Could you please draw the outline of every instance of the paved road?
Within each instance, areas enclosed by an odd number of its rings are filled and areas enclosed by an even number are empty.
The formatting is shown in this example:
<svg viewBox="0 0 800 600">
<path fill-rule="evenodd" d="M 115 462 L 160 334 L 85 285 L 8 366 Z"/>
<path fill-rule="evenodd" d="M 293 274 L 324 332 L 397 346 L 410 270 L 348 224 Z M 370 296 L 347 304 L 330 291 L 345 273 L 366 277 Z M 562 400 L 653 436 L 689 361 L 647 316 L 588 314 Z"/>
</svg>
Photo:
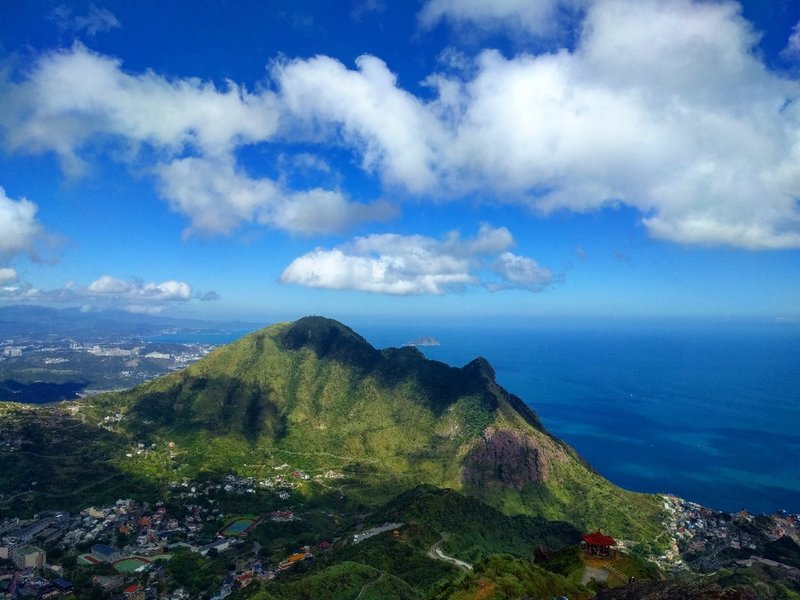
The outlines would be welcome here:
<svg viewBox="0 0 800 600">
<path fill-rule="evenodd" d="M 428 553 L 431 558 L 448 562 L 466 571 L 473 571 L 473 566 L 465 562 L 453 557 L 451 557 L 443 553 L 440 546 L 444 540 L 441 539 L 431 546 Z"/>
</svg>

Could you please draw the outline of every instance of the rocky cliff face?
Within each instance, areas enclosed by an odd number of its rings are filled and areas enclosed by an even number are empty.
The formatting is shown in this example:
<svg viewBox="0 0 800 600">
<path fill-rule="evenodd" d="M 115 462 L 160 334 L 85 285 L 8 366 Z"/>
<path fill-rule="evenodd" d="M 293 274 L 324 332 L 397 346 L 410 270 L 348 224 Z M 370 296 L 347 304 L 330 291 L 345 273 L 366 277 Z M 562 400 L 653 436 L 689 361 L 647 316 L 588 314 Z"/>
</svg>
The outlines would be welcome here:
<svg viewBox="0 0 800 600">
<path fill-rule="evenodd" d="M 541 441 L 534 436 L 502 428 L 488 427 L 465 458 L 462 470 L 462 478 L 465 483 L 480 485 L 496 485 L 519 490 L 529 484 L 546 482 L 549 474 L 551 461 L 557 460 L 562 461 L 566 459 L 566 453 L 560 448 L 545 441 Z"/>
</svg>

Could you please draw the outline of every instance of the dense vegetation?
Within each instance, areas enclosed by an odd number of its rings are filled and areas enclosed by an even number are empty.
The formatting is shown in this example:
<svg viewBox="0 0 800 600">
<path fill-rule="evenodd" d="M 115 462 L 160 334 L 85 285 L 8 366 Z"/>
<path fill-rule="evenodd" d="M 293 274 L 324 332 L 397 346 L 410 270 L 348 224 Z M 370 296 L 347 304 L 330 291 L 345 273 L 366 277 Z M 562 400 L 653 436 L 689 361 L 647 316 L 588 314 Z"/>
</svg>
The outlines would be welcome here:
<svg viewBox="0 0 800 600">
<path fill-rule="evenodd" d="M 459 582 L 451 584 L 440 592 L 436 599 L 467 600 L 474 598 L 550 598 L 564 595 L 573 600 L 584 600 L 595 596 L 592 591 L 570 581 L 561 575 L 548 571 L 521 559 L 507 555 L 498 554 L 490 556 L 475 566 L 475 571 Z"/>
<path fill-rule="evenodd" d="M 204 472 L 232 472 L 263 478 L 270 463 L 287 452 L 307 470 L 341 469 L 351 476 L 348 492 L 372 503 L 387 500 L 406 489 L 424 483 L 466 491 L 509 514 L 538 515 L 549 520 L 565 520 L 582 529 L 601 528 L 624 538 L 655 538 L 660 526 L 660 506 L 654 498 L 622 491 L 592 471 L 571 449 L 543 430 L 534 412 L 495 383 L 492 368 L 481 358 L 460 369 L 426 359 L 415 347 L 378 351 L 345 325 L 327 319 L 313 317 L 261 330 L 217 351 L 185 370 L 154 380 L 131 391 L 95 398 L 94 409 L 103 412 L 121 409 L 125 412 L 124 431 L 145 443 L 174 441 L 180 472 L 168 464 L 123 460 L 118 466 L 149 478 L 191 476 Z M 508 474 L 508 468 L 534 461 L 528 472 Z M 508 431 L 503 448 L 490 435 Z"/>
</svg>

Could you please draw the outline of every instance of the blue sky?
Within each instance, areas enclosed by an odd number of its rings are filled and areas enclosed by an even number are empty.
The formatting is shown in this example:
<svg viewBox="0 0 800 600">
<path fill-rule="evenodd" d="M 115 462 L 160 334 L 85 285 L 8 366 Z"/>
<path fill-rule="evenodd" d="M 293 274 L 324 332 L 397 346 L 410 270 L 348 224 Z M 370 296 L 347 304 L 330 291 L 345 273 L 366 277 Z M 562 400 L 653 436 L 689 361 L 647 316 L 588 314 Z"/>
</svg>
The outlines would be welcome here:
<svg viewBox="0 0 800 600">
<path fill-rule="evenodd" d="M 687 0 L 463 0 L 313 2 L 179 1 L 58 2 L 2 0 L 0 15 L 0 304 L 28 303 L 265 321 L 309 314 L 447 318 L 455 316 L 688 316 L 800 319 L 800 6 L 795 2 L 694 2 Z"/>
</svg>

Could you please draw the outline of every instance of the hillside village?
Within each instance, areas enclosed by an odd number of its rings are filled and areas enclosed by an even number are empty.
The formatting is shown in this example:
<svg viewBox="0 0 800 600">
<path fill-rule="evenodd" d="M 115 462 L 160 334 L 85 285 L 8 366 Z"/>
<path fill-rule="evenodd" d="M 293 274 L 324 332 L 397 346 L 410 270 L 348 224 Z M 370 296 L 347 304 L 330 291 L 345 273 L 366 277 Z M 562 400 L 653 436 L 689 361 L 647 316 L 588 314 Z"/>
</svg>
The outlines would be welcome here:
<svg viewBox="0 0 800 600">
<path fill-rule="evenodd" d="M 252 479 L 229 475 L 221 483 L 196 485 L 186 482 L 172 483 L 170 505 L 179 507 L 179 512 L 172 512 L 163 504 L 137 503 L 129 499 L 121 499 L 106 507 L 89 507 L 74 515 L 64 511 L 45 511 L 28 520 L 10 516 L 0 521 L 0 598 L 25 597 L 47 599 L 65 596 L 75 591 L 75 585 L 68 577 L 105 566 L 103 570 L 84 583 L 84 594 L 95 587 L 115 598 L 169 598 L 175 600 L 189 597 L 165 567 L 177 552 L 190 552 L 211 560 L 225 553 L 234 564 L 215 593 L 208 596 L 217 599 L 227 597 L 234 589 L 245 587 L 255 580 L 270 580 L 306 561 L 313 561 L 314 554 L 330 550 L 332 542 L 324 539 L 312 540 L 273 565 L 263 558 L 259 542 L 248 542 L 248 532 L 261 522 L 287 523 L 299 519 L 290 507 L 262 515 L 240 519 L 224 515 L 215 505 L 220 495 L 250 495 L 255 493 L 254 485 L 266 489 L 279 488 L 274 494 L 279 500 L 288 501 L 293 483 L 279 474 L 267 481 L 256 482 Z M 388 530 L 384 525 L 355 535 L 354 543 Z M 238 521 L 249 522 L 244 530 L 229 530 Z M 305 475 L 295 470 L 288 476 L 301 478 Z M 283 472 L 288 464 L 278 467 Z M 390 529 L 401 526 L 393 523 Z"/>
<path fill-rule="evenodd" d="M 30 519 L 7 517 L 0 522 L 0 598 L 51 599 L 93 593 L 107 598 L 183 600 L 191 596 L 169 565 L 173 559 L 191 554 L 205 561 L 223 561 L 228 567 L 218 587 L 204 596 L 218 600 L 256 581 L 270 581 L 302 565 L 307 569 L 317 556 L 340 544 L 357 544 L 380 535 L 396 535 L 403 523 L 382 523 L 369 528 L 358 527 L 347 536 L 330 539 L 310 539 L 280 558 L 268 555 L 249 533 L 258 525 L 290 523 L 304 518 L 293 509 L 291 490 L 310 476 L 284 463 L 275 467 L 277 475 L 261 481 L 231 474 L 216 483 L 172 482 L 168 501 L 138 502 L 123 498 L 108 506 L 86 508 L 75 514 L 59 510 L 43 511 Z M 756 561 L 783 570 L 788 580 L 800 581 L 800 569 L 758 555 L 766 541 L 775 541 L 786 535 L 800 541 L 800 515 L 778 514 L 767 516 L 721 513 L 671 495 L 662 496 L 669 519 L 667 529 L 672 538 L 667 552 L 654 560 L 664 569 L 676 573 L 697 570 L 712 571 L 726 565 L 749 565 Z M 270 493 L 285 506 L 267 513 L 242 517 L 226 514 L 219 508 L 226 498 L 245 497 Z M 624 542 L 617 546 L 614 552 L 627 552 Z M 340 475 L 332 471 L 322 477 L 335 478 Z"/>
<path fill-rule="evenodd" d="M 779 511 L 772 515 L 751 515 L 745 510 L 732 514 L 717 511 L 672 495 L 664 495 L 664 505 L 669 518 L 665 524 L 671 537 L 668 551 L 655 559 L 665 570 L 677 573 L 691 569 L 710 573 L 728 565 L 763 560 L 772 566 L 784 569 L 788 579 L 800 582 L 800 568 L 764 558 L 758 555 L 763 549 L 765 542 L 776 542 L 785 536 L 800 544 L 800 516 Z"/>
</svg>

